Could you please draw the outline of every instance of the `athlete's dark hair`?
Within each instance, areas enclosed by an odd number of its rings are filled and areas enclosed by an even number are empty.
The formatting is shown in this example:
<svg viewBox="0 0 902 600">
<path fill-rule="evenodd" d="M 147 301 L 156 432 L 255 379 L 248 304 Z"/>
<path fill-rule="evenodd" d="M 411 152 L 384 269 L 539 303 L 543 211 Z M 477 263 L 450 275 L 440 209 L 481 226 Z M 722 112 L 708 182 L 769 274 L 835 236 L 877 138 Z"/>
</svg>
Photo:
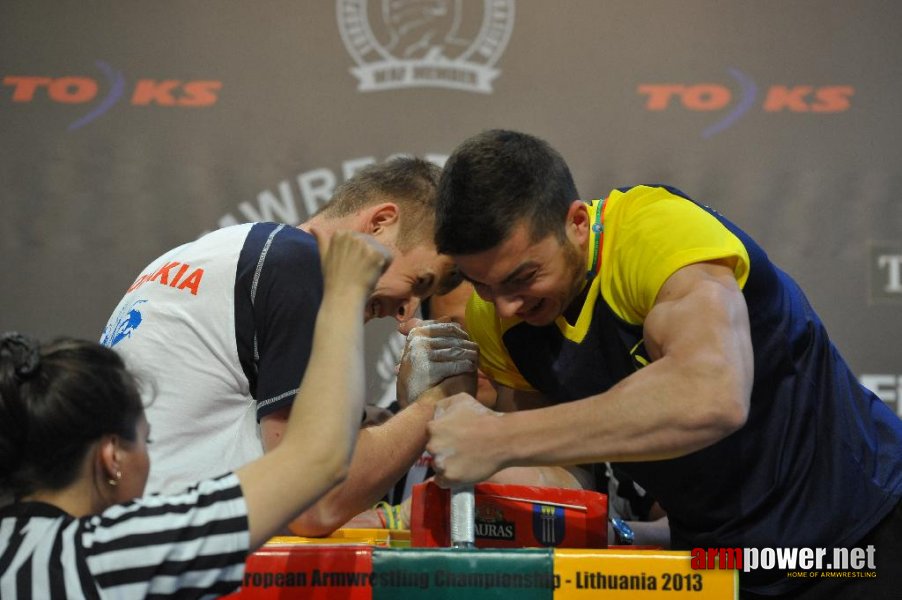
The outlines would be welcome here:
<svg viewBox="0 0 902 600">
<path fill-rule="evenodd" d="M 39 489 L 60 489 L 75 481 L 82 461 L 91 444 L 106 434 L 115 434 L 131 442 L 137 438 L 137 424 L 143 409 L 138 383 L 117 353 L 97 343 L 70 339 L 61 339 L 45 345 L 18 333 L 2 333 L 0 337 L 0 495 L 11 492 L 16 498 Z"/>
<path fill-rule="evenodd" d="M 570 203 L 580 198 L 564 158 L 545 141 L 527 134 L 505 130 L 488 130 L 468 139 L 456 148 L 445 165 L 439 185 L 436 222 L 436 245 L 439 252 L 446 254 L 472 254 L 492 248 L 507 238 L 515 224 L 523 218 L 527 219 L 532 241 L 537 241 L 553 233 L 561 240 L 565 239 L 565 220 Z"/>
<path fill-rule="evenodd" d="M 379 202 L 394 201 L 401 207 L 398 245 L 401 252 L 430 239 L 434 222 L 436 194 L 441 168 L 430 162 L 416 157 L 397 157 L 383 163 L 368 166 L 337 187 L 329 201 L 317 213 L 339 217 L 352 214 L 364 207 Z"/>
</svg>

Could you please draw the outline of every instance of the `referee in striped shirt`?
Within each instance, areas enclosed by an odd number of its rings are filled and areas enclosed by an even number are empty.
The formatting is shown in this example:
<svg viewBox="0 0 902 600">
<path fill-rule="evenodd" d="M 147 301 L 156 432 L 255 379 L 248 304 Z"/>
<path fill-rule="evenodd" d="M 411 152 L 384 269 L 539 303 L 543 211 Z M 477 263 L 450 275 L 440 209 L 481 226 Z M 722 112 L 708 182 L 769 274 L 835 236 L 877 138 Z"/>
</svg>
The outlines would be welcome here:
<svg viewBox="0 0 902 600">
<path fill-rule="evenodd" d="M 327 239 L 317 234 L 323 258 L 324 296 L 316 321 L 312 354 L 283 441 L 274 451 L 232 473 L 198 483 L 180 495 L 141 497 L 149 469 L 147 446 L 149 434 L 137 383 L 116 353 L 94 342 L 63 340 L 42 346 L 19 334 L 0 334 L 0 498 L 11 493 L 14 503 L 0 509 L 0 598 L 114 598 L 215 597 L 234 591 L 241 582 L 246 554 L 260 545 L 347 475 L 364 395 L 362 308 L 374 284 L 390 260 L 386 250 L 360 234 L 340 232 Z"/>
</svg>

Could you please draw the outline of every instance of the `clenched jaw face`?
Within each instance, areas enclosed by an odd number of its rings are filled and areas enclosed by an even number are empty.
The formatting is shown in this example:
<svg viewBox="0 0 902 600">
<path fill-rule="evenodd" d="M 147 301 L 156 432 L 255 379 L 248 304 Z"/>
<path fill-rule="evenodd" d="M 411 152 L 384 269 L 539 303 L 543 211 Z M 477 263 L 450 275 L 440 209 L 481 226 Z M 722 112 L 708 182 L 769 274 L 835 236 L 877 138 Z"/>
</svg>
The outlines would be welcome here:
<svg viewBox="0 0 902 600">
<path fill-rule="evenodd" d="M 532 241 L 527 221 L 520 220 L 507 238 L 492 248 L 479 253 L 453 256 L 464 278 L 472 282 L 478 295 L 495 305 L 496 313 L 503 318 L 517 317 L 531 325 L 540 326 L 549 324 L 564 312 L 580 291 L 585 281 L 586 259 L 578 240 L 569 235 L 563 242 L 553 233 L 537 241 Z"/>
</svg>

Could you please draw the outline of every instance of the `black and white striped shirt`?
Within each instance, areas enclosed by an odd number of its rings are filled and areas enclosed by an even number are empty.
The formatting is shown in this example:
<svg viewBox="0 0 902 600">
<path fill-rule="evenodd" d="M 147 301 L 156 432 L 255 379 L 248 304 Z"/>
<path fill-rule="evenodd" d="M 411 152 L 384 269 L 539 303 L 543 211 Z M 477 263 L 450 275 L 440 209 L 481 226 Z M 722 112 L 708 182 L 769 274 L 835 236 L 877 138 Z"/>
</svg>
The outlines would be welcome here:
<svg viewBox="0 0 902 600">
<path fill-rule="evenodd" d="M 168 496 L 148 496 L 124 505 L 114 505 L 99 515 L 75 518 L 52 505 L 36 502 L 17 503 L 0 510 L 0 595 L 4 600 L 16 598 L 69 599 L 124 598 L 190 598 L 217 597 L 235 590 L 241 581 L 249 548 L 249 536 L 246 506 L 237 477 L 233 473 L 219 478 L 202 482 L 181 494 Z"/>
</svg>

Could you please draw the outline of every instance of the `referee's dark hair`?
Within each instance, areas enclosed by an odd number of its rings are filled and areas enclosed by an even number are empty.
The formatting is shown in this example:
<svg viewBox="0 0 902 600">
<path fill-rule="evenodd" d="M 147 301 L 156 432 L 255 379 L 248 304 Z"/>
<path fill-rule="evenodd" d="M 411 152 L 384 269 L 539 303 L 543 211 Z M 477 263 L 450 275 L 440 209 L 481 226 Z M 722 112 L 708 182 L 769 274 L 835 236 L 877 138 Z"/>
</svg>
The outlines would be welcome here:
<svg viewBox="0 0 902 600">
<path fill-rule="evenodd" d="M 91 444 L 106 434 L 114 434 L 133 442 L 137 436 L 136 426 L 143 410 L 138 383 L 126 368 L 120 356 L 112 350 L 96 343 L 69 339 L 61 339 L 43 346 L 31 338 L 15 333 L 2 333 L 0 337 L 0 496 L 9 493 L 18 498 L 39 489 L 62 489 L 77 479 L 79 467 Z"/>
</svg>

